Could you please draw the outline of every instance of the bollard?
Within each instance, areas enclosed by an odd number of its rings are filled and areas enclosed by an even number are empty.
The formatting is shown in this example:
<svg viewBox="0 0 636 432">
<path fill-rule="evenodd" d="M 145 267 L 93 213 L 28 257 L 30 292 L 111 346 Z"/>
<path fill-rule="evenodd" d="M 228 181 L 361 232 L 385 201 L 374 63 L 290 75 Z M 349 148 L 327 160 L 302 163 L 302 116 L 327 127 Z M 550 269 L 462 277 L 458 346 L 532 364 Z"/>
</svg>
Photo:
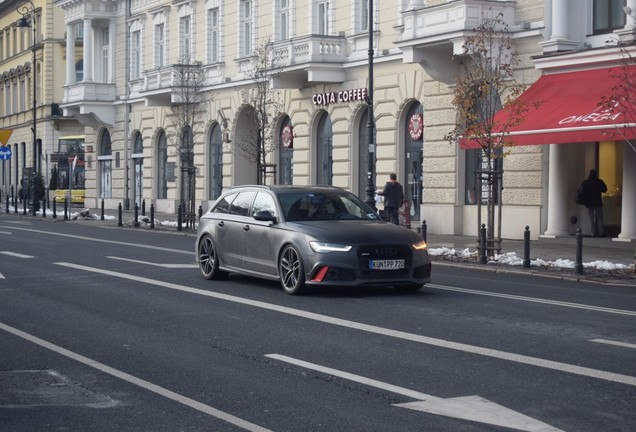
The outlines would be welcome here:
<svg viewBox="0 0 636 432">
<path fill-rule="evenodd" d="M 52 217 L 55 219 L 57 218 L 56 205 L 56 200 L 54 197 L 53 204 L 53 213 Z"/>
<path fill-rule="evenodd" d="M 578 227 L 576 235 L 576 262 L 575 266 L 576 274 L 583 275 L 582 252 L 582 240 L 583 238 L 580 227 L 579 229 Z"/>
<path fill-rule="evenodd" d="M 150 208 L 150 220 L 151 218 L 150 224 L 150 228 L 153 229 L 155 228 L 154 213 L 154 204 L 151 203 Z"/>
<path fill-rule="evenodd" d="M 427 227 L 426 220 L 423 220 L 421 228 L 422 240 L 423 238 L 424 242 L 427 242 Z"/>
<path fill-rule="evenodd" d="M 530 233 L 529 226 L 525 226 L 524 237 L 524 252 L 523 267 L 526 268 L 530 268 Z"/>
<path fill-rule="evenodd" d="M 183 205 L 179 204 L 178 209 L 177 229 L 178 231 L 182 231 L 182 206 Z"/>
<path fill-rule="evenodd" d="M 6 199 L 6 213 L 8 214 L 10 213 L 9 206 L 9 196 L 7 196 Z"/>
<path fill-rule="evenodd" d="M 198 216 L 200 220 L 203 214 L 203 210 L 201 204 L 198 209 Z"/>
<path fill-rule="evenodd" d="M 136 203 L 135 202 L 134 209 L 134 225 L 135 227 L 139 227 L 139 219 L 138 221 L 139 213 L 139 205 Z"/>
<path fill-rule="evenodd" d="M 142 201 L 141 214 L 142 216 L 146 216 L 146 202 L 144 198 Z"/>
<path fill-rule="evenodd" d="M 45 218 L 47 217 L 46 211 L 47 205 L 46 197 L 44 197 L 42 201 L 42 217 Z"/>
<path fill-rule="evenodd" d="M 68 201 L 66 197 L 64 200 L 64 220 L 68 220 Z"/>
<path fill-rule="evenodd" d="M 483 264 L 487 264 L 486 242 L 486 225 L 482 224 L 480 231 L 480 263 Z"/>
<path fill-rule="evenodd" d="M 118 226 L 123 226 L 122 215 L 122 205 L 120 202 L 118 205 Z"/>
<path fill-rule="evenodd" d="M 104 207 L 104 200 L 102 197 L 101 204 L 101 219 L 102 221 L 105 220 Z"/>
<path fill-rule="evenodd" d="M 27 213 L 26 209 L 27 205 L 26 206 L 27 202 L 27 199 L 23 199 L 23 215 L 26 215 Z"/>
</svg>

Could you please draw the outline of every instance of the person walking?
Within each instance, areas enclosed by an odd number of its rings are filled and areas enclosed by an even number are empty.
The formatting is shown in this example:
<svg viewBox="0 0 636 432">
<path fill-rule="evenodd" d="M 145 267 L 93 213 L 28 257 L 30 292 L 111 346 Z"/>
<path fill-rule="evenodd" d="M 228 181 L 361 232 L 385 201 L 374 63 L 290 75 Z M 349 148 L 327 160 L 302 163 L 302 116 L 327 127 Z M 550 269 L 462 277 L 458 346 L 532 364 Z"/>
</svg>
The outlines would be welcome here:
<svg viewBox="0 0 636 432">
<path fill-rule="evenodd" d="M 603 208 L 602 193 L 607 192 L 607 187 L 604 181 L 598 177 L 598 170 L 592 169 L 589 173 L 588 178 L 583 181 L 580 188 L 591 225 L 593 237 L 604 237 L 604 232 Z"/>
<path fill-rule="evenodd" d="M 382 191 L 378 191 L 377 194 L 384 196 L 384 206 L 389 216 L 391 222 L 399 226 L 399 217 L 398 210 L 403 205 L 404 199 L 404 194 L 402 186 L 397 180 L 397 175 L 391 172 L 389 181 L 387 181 Z"/>
</svg>

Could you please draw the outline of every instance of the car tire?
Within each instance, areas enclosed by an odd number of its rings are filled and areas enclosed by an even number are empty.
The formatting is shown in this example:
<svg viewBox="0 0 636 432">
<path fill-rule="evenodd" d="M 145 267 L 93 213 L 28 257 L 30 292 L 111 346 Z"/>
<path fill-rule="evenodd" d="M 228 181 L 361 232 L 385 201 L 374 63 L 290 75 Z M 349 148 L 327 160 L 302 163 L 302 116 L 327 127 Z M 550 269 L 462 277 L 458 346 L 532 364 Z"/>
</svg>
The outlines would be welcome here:
<svg viewBox="0 0 636 432">
<path fill-rule="evenodd" d="M 227 278 L 228 273 L 219 269 L 219 263 L 217 251 L 211 236 L 205 235 L 200 239 L 198 247 L 198 258 L 199 268 L 204 278 L 210 280 L 223 280 Z"/>
<path fill-rule="evenodd" d="M 297 295 L 302 293 L 306 290 L 304 269 L 300 255 L 294 246 L 288 245 L 282 251 L 279 258 L 278 267 L 281 285 L 286 293 L 292 295 Z"/>
</svg>

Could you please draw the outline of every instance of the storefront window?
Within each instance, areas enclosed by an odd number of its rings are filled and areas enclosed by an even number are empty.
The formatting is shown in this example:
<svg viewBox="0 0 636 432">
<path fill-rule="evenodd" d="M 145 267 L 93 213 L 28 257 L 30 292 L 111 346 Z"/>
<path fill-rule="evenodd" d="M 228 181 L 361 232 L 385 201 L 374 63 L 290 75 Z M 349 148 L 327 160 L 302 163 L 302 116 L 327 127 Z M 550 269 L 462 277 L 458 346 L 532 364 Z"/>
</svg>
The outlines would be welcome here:
<svg viewBox="0 0 636 432">
<path fill-rule="evenodd" d="M 100 153 L 98 157 L 100 172 L 100 198 L 112 198 L 112 153 L 110 133 L 106 130 L 103 130 L 100 142 Z"/>
<path fill-rule="evenodd" d="M 134 165 L 134 185 L 135 203 L 141 206 L 143 198 L 143 140 L 141 134 L 137 132 L 134 143 L 134 147 L 132 157 Z"/>
<path fill-rule="evenodd" d="M 405 137 L 405 172 L 406 176 L 405 195 L 405 199 L 409 201 L 409 207 L 411 220 L 420 220 L 420 205 L 422 201 L 423 174 L 422 170 L 423 156 L 423 107 L 419 102 L 413 104 L 409 110 L 406 118 Z"/>
<path fill-rule="evenodd" d="M 318 123 L 317 138 L 317 184 L 331 185 L 332 183 L 333 172 L 332 168 L 333 162 L 333 140 L 332 123 L 329 116 L 326 112 L 323 112 Z"/>
<path fill-rule="evenodd" d="M 366 197 L 366 188 L 368 167 L 369 155 L 369 140 L 368 117 L 368 110 L 365 109 L 358 126 L 359 164 L 358 171 L 359 169 L 358 180 L 358 197 Z"/>
<path fill-rule="evenodd" d="M 280 139 L 279 152 L 279 180 L 280 184 L 293 184 L 293 136 L 291 120 L 287 115 L 281 125 L 281 128 L 279 134 Z"/>
<path fill-rule="evenodd" d="M 222 133 L 220 125 L 216 124 L 210 131 L 210 142 L 209 161 L 208 166 L 210 167 L 209 178 L 209 187 L 210 199 L 215 199 L 219 197 L 222 191 L 223 172 L 222 174 L 223 166 L 223 152 Z"/>
<path fill-rule="evenodd" d="M 167 198 L 168 182 L 168 149 L 167 138 L 165 132 L 161 130 L 157 144 L 158 168 L 157 198 L 162 199 Z"/>
</svg>

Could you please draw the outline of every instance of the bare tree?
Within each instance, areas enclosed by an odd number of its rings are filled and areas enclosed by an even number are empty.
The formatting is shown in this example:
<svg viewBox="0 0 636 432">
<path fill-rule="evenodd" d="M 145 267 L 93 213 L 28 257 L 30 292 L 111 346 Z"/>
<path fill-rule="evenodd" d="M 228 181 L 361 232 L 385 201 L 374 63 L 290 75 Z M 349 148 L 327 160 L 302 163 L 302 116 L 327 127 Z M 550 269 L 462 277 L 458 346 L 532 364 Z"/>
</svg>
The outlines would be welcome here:
<svg viewBox="0 0 636 432">
<path fill-rule="evenodd" d="M 196 218 L 195 190 L 196 168 L 194 164 L 195 144 L 202 133 L 202 116 L 205 112 L 206 105 L 210 98 L 209 92 L 204 92 L 206 80 L 205 72 L 200 62 L 186 58 L 172 66 L 173 80 L 172 100 L 170 112 L 166 116 L 172 126 L 168 130 L 167 138 L 170 144 L 174 147 L 181 166 L 181 181 L 180 196 L 181 210 L 185 216 L 186 228 L 193 229 Z"/>
<path fill-rule="evenodd" d="M 481 168 L 477 171 L 478 197 L 478 233 L 482 225 L 481 220 L 482 204 L 487 205 L 487 251 L 489 256 L 500 250 L 501 236 L 501 217 L 503 169 L 499 168 L 502 164 L 496 164 L 496 160 L 507 155 L 506 147 L 510 145 L 508 135 L 510 128 L 519 124 L 523 119 L 523 114 L 531 108 L 518 99 L 526 88 L 513 79 L 514 68 L 520 63 L 507 24 L 502 20 L 504 15 L 500 14 L 493 18 L 483 18 L 481 24 L 475 28 L 473 34 L 466 38 L 463 48 L 460 73 L 457 79 L 452 102 L 458 112 L 458 120 L 453 130 L 446 135 L 445 139 L 452 143 L 464 140 L 468 141 L 471 147 L 479 149 L 481 153 Z M 497 235 L 495 239 L 495 207 L 499 205 Z M 503 107 L 505 112 L 496 117 L 496 115 Z"/>
<path fill-rule="evenodd" d="M 266 184 L 270 166 L 267 162 L 269 155 L 277 149 L 279 142 L 274 136 L 277 120 L 283 109 L 282 92 L 272 87 L 272 80 L 281 70 L 276 66 L 273 54 L 272 43 L 270 39 L 266 39 L 253 51 L 253 61 L 245 73 L 251 85 L 242 91 L 243 102 L 254 109 L 247 110 L 248 118 L 257 134 L 238 144 L 246 157 L 257 166 L 257 184 Z"/>
</svg>

